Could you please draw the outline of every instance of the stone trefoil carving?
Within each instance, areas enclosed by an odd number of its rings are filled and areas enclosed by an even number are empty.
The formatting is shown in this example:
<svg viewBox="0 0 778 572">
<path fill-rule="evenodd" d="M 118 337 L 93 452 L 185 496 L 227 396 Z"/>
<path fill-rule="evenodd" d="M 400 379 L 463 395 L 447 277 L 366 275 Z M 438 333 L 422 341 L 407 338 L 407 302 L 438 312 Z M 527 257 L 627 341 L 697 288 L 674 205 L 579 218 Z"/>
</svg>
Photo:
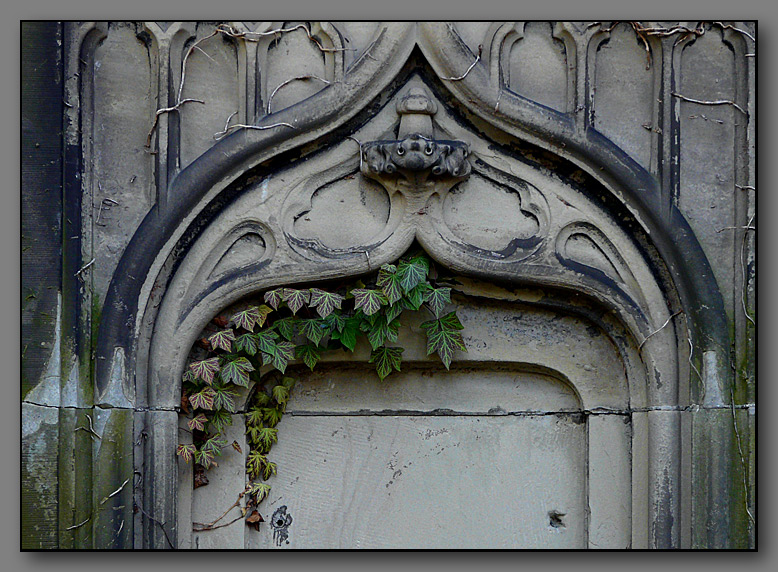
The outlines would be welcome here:
<svg viewBox="0 0 778 572">
<path fill-rule="evenodd" d="M 423 88 L 415 87 L 397 103 L 397 111 L 400 116 L 400 123 L 396 140 L 379 140 L 361 144 L 361 172 L 366 176 L 382 181 L 388 178 L 395 178 L 400 175 L 412 183 L 423 184 L 430 177 L 445 177 L 455 179 L 465 179 L 470 173 L 471 167 L 467 159 L 469 152 L 469 145 L 463 141 L 435 140 L 432 117 L 437 111 L 437 104 L 431 99 Z"/>
</svg>

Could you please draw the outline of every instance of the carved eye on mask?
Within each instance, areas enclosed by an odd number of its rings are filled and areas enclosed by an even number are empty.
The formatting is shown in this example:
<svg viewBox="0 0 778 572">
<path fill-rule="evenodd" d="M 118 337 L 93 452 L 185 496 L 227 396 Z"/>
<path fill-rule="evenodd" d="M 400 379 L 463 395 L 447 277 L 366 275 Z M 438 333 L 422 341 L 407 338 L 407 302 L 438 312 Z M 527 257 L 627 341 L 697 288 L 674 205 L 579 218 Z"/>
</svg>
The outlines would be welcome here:
<svg viewBox="0 0 778 572">
<path fill-rule="evenodd" d="M 426 147 L 425 145 L 424 153 L 427 155 L 432 155 L 434 150 L 433 146 L 431 143 L 427 143 Z"/>
<path fill-rule="evenodd" d="M 405 154 L 405 150 L 404 147 L 400 146 L 398 146 L 397 150 L 397 154 L 401 156 Z"/>
</svg>

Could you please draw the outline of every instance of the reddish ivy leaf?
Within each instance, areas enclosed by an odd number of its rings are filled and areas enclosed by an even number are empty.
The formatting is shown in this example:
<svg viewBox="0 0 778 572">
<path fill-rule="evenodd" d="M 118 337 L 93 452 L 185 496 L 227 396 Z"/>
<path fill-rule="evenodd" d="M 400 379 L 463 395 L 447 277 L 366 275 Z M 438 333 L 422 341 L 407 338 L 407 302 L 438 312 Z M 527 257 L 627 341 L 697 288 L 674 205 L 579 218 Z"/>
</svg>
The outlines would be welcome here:
<svg viewBox="0 0 778 572">
<path fill-rule="evenodd" d="M 260 307 L 253 306 L 235 314 L 231 318 L 235 325 L 251 332 L 253 332 L 254 327 L 257 323 L 261 327 L 264 323 L 268 315 L 272 312 L 271 308 L 265 305 L 258 306 Z"/>
<path fill-rule="evenodd" d="M 322 338 L 327 332 L 327 323 L 322 319 L 304 319 L 300 321 L 300 332 L 316 345 L 318 345 Z"/>
<path fill-rule="evenodd" d="M 191 363 L 189 368 L 196 377 L 204 381 L 209 385 L 213 383 L 215 373 L 219 371 L 219 358 L 215 357 Z"/>
<path fill-rule="evenodd" d="M 230 382 L 247 388 L 249 384 L 249 372 L 256 370 L 246 357 L 239 357 L 223 364 L 220 373 L 221 378 L 226 382 Z"/>
<path fill-rule="evenodd" d="M 255 355 L 259 348 L 259 342 L 256 335 L 252 333 L 246 333 L 236 337 L 235 344 L 236 351 L 242 351 L 251 356 Z"/>
<path fill-rule="evenodd" d="M 388 264 L 383 264 L 378 274 L 377 285 L 388 299 L 390 305 L 393 305 L 402 298 L 403 292 L 401 286 L 401 277 L 398 275 L 396 266 Z"/>
<path fill-rule="evenodd" d="M 208 420 L 204 413 L 200 413 L 192 419 L 188 421 L 187 425 L 190 430 L 194 430 L 196 429 L 200 431 L 204 431 L 205 424 Z"/>
<path fill-rule="evenodd" d="M 189 397 L 190 404 L 195 408 L 198 408 L 208 410 L 212 410 L 216 393 L 211 387 L 205 387 L 200 392 L 192 394 Z"/>
<path fill-rule="evenodd" d="M 373 350 L 383 345 L 388 341 L 392 342 L 396 342 L 398 338 L 398 328 L 400 324 L 396 321 L 388 322 L 386 316 L 379 315 L 377 320 L 373 324 L 367 334 L 367 336 Z"/>
<path fill-rule="evenodd" d="M 282 299 L 283 288 L 276 288 L 276 289 L 269 291 L 264 294 L 264 301 L 269 304 L 272 308 L 277 310 L 281 303 Z"/>
<path fill-rule="evenodd" d="M 370 316 L 378 312 L 382 305 L 389 303 L 386 297 L 381 291 L 368 289 L 360 289 L 352 289 L 350 293 L 354 296 L 355 302 L 355 309 L 362 309 L 362 310 L 366 316 Z"/>
<path fill-rule="evenodd" d="M 214 350 L 221 348 L 227 352 L 231 352 L 231 344 L 235 339 L 234 331 L 230 328 L 225 330 L 221 330 L 208 337 L 208 340 Z"/>
<path fill-rule="evenodd" d="M 425 280 L 429 271 L 429 262 L 427 258 L 423 256 L 417 256 L 407 260 L 401 260 L 398 266 L 397 273 L 400 278 L 400 284 L 406 294 L 419 284 Z"/>
<path fill-rule="evenodd" d="M 301 309 L 304 305 L 309 303 L 311 295 L 310 290 L 300 290 L 288 288 L 284 288 L 283 291 L 282 298 L 294 315 L 295 313 Z"/>
<path fill-rule="evenodd" d="M 344 297 L 335 293 L 331 293 L 315 288 L 310 288 L 310 307 L 315 308 L 321 317 L 321 318 L 325 318 L 329 315 L 336 309 L 340 309 L 343 301 Z"/>
<path fill-rule="evenodd" d="M 196 446 L 193 444 L 178 444 L 176 451 L 177 455 L 180 456 L 187 464 L 193 458 L 196 452 Z"/>
</svg>

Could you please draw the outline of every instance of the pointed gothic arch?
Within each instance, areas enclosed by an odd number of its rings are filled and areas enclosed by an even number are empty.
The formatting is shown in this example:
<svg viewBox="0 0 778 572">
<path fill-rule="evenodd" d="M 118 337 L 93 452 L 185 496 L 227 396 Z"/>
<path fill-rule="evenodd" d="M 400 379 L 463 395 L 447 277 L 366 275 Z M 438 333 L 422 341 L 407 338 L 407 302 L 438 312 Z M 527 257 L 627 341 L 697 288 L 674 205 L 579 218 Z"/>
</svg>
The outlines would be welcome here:
<svg viewBox="0 0 778 572">
<path fill-rule="evenodd" d="M 658 412 L 688 405 L 697 390 L 692 365 L 701 369 L 707 392 L 726 388 L 728 334 L 721 295 L 696 237 L 677 207 L 663 205 L 655 178 L 591 126 L 511 93 L 491 74 L 489 62 L 472 66 L 477 56 L 445 24 L 386 24 L 371 43 L 370 55 L 353 62 L 342 78 L 300 102 L 258 122 L 265 130 L 242 130 L 221 140 L 179 173 L 171 183 L 167 201 L 153 207 L 126 248 L 108 292 L 98 334 L 96 380 L 98 403 L 121 388 L 159 421 L 141 453 L 151 471 L 140 494 L 162 522 L 176 522 L 175 417 L 155 413 L 173 411 L 178 404 L 178 385 L 190 345 L 210 316 L 242 297 L 272 286 L 363 274 L 399 257 L 415 238 L 440 264 L 475 278 L 525 287 L 551 288 L 580 295 L 593 313 L 608 314 L 631 338 L 618 349 L 635 376 L 630 380 L 630 406 L 653 411 L 642 436 L 649 443 L 640 469 L 646 472 L 648 509 L 636 546 L 679 547 L 688 516 L 681 498 L 684 447 L 679 417 Z M 418 94 L 430 104 L 415 115 L 433 118 L 423 137 L 450 148 L 457 142 L 468 145 L 468 176 L 431 181 L 370 173 L 365 142 L 395 143 L 429 125 L 415 116 L 409 132 L 403 134 L 402 101 Z M 332 228 L 302 229 L 294 222 L 331 196 L 352 197 L 356 184 L 373 190 L 375 235 L 332 238 Z M 457 229 L 455 202 L 470 210 L 483 200 L 512 206 L 512 225 L 484 229 Z M 163 547 L 167 542 L 156 524 L 146 522 L 142 534 L 144 547 Z M 236 253 L 242 240 L 262 255 L 248 262 Z M 685 319 L 661 328 L 679 310 Z M 687 339 L 695 352 L 688 356 Z"/>
</svg>

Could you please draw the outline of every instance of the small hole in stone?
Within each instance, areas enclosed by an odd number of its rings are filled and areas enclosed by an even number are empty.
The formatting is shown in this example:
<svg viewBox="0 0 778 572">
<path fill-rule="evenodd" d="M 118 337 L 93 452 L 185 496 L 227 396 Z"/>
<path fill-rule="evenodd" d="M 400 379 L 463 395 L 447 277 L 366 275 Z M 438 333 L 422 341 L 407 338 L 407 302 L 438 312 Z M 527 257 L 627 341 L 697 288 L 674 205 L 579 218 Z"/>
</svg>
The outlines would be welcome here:
<svg viewBox="0 0 778 572">
<path fill-rule="evenodd" d="M 548 513 L 549 517 L 549 526 L 556 528 L 565 528 L 565 525 L 561 518 L 567 513 L 561 513 L 555 510 L 553 510 Z"/>
<path fill-rule="evenodd" d="M 284 521 L 280 519 L 276 521 L 276 526 L 280 527 L 283 526 L 284 522 Z"/>
</svg>

